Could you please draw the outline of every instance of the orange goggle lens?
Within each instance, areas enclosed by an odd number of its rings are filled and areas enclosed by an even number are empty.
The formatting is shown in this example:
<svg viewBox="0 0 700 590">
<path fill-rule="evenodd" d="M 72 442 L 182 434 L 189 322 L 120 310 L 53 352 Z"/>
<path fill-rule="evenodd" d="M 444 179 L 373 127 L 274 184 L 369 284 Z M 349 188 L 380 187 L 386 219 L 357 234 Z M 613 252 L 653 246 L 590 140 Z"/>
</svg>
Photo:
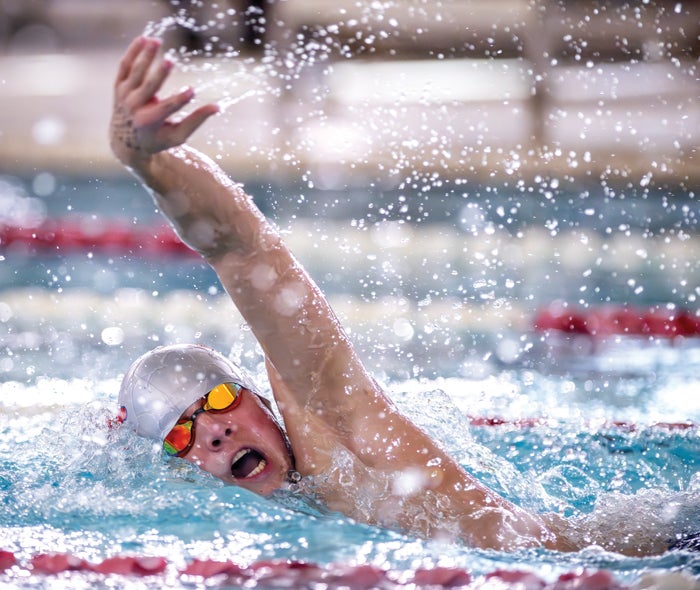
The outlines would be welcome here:
<svg viewBox="0 0 700 590">
<path fill-rule="evenodd" d="M 240 403 L 242 387 L 234 383 L 225 383 L 217 386 L 208 393 L 201 399 L 202 405 L 188 418 L 181 418 L 167 435 L 163 443 L 164 450 L 168 455 L 181 457 L 187 453 L 194 443 L 195 435 L 195 421 L 198 415 L 203 412 L 221 413 L 232 410 Z"/>
</svg>

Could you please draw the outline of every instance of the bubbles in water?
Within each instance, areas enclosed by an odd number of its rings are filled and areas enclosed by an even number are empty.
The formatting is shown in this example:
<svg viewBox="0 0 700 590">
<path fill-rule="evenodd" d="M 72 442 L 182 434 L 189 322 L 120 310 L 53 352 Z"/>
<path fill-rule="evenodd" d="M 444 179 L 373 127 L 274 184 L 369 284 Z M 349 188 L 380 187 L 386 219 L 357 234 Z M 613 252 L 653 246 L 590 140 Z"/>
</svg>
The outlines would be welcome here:
<svg viewBox="0 0 700 590">
<path fill-rule="evenodd" d="M 0 322 L 4 323 L 9 321 L 13 315 L 12 309 L 7 303 L 0 301 Z"/>
<path fill-rule="evenodd" d="M 684 532 L 691 533 L 696 532 L 697 523 L 700 518 L 700 497 L 693 493 L 673 493 L 662 490 L 649 489 L 641 491 L 633 495 L 626 495 L 610 493 L 600 495 L 592 514 L 575 518 L 576 536 L 583 542 L 608 547 L 612 543 L 622 552 L 664 552 L 672 541 L 678 539 Z"/>
<path fill-rule="evenodd" d="M 278 278 L 277 272 L 275 270 L 272 266 L 258 265 L 250 272 L 249 278 L 253 287 L 258 290 L 267 291 L 275 284 Z"/>
<path fill-rule="evenodd" d="M 411 323 L 407 318 L 396 318 L 393 323 L 393 332 L 401 341 L 406 342 L 411 340 L 414 336 L 415 332 L 414 328 Z"/>
<path fill-rule="evenodd" d="M 282 315 L 289 316 L 299 313 L 307 298 L 306 290 L 303 285 L 297 283 L 289 282 L 282 287 L 276 296 L 274 302 L 275 309 Z"/>
<path fill-rule="evenodd" d="M 43 202 L 39 199 L 28 196 L 24 187 L 10 179 L 7 179 L 0 176 L 0 224 L 4 224 L 12 226 L 27 227 L 31 228 L 39 225 L 46 219 L 46 208 Z"/>
<path fill-rule="evenodd" d="M 403 497 L 410 496 L 420 493 L 426 488 L 428 481 L 425 473 L 422 469 L 410 468 L 396 473 L 394 476 L 392 486 L 392 494 Z"/>
<path fill-rule="evenodd" d="M 250 89 L 237 96 L 233 97 L 229 96 L 225 96 L 217 102 L 219 106 L 222 113 L 226 112 L 227 109 L 236 104 L 240 102 L 249 98 L 264 96 L 264 91 Z"/>
</svg>

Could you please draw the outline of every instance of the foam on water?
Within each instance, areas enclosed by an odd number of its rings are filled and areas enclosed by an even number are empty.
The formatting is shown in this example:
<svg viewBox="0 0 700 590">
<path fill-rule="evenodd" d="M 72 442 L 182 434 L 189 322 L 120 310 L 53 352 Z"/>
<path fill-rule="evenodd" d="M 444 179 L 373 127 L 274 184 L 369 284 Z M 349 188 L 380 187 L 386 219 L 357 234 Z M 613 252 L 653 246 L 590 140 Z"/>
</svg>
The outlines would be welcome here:
<svg viewBox="0 0 700 590">
<path fill-rule="evenodd" d="M 244 563 L 273 557 L 326 563 L 369 563 L 398 570 L 438 564 L 462 566 L 477 575 L 502 567 L 528 567 L 547 580 L 578 566 L 612 568 L 619 578 L 634 581 L 644 572 L 677 567 L 699 575 L 698 564 L 683 553 L 641 559 L 625 558 L 598 549 L 571 554 L 555 554 L 541 551 L 498 554 L 473 550 L 458 544 L 441 544 L 358 524 L 340 515 L 330 513 L 292 492 L 265 499 L 222 484 L 183 461 L 165 459 L 159 447 L 107 425 L 114 412 L 119 379 L 138 349 L 179 338 L 181 330 L 159 316 L 165 303 L 149 296 L 140 299 L 133 311 L 145 321 L 136 335 L 136 317 L 122 316 L 126 340 L 117 346 L 100 338 L 100 321 L 92 326 L 93 338 L 85 338 L 84 330 L 66 330 L 57 346 L 55 334 L 41 330 L 47 314 L 25 314 L 18 305 L 3 326 L 7 334 L 34 333 L 33 350 L 11 349 L 16 363 L 0 385 L 1 532 L 5 548 L 24 558 L 41 552 L 66 551 L 90 560 L 117 554 L 166 555 L 178 565 L 195 558 L 230 559 Z M 694 349 L 671 349 L 652 378 L 594 373 L 580 377 L 548 375 L 528 367 L 515 367 L 476 379 L 446 375 L 438 380 L 389 380 L 393 396 L 402 410 L 444 444 L 469 471 L 510 499 L 534 511 L 557 511 L 578 522 L 578 533 L 594 541 L 629 528 L 631 544 L 654 532 L 665 539 L 698 520 L 700 458 L 698 428 L 682 430 L 653 429 L 654 422 L 689 420 L 700 424 L 700 413 L 692 397 L 677 395 L 698 386 Z M 203 322 L 199 334 L 227 351 L 237 351 L 243 363 L 263 382 L 260 352 L 242 352 L 251 337 L 246 330 L 219 331 Z M 110 319 L 115 298 L 92 295 L 82 314 Z M 56 346 L 73 348 L 72 360 L 53 377 L 51 355 Z M 467 416 L 502 416 L 511 421 L 499 427 L 469 426 Z M 618 429 L 609 421 L 634 416 L 636 429 Z M 10 587 L 30 587 L 36 580 L 4 576 Z M 199 301 L 195 294 L 179 293 L 177 309 L 188 309 L 187 302 Z M 29 354 L 38 361 L 32 374 L 17 370 Z M 543 419 L 528 428 L 516 423 L 527 417 Z M 3 300 L 15 300 L 9 291 Z"/>
</svg>

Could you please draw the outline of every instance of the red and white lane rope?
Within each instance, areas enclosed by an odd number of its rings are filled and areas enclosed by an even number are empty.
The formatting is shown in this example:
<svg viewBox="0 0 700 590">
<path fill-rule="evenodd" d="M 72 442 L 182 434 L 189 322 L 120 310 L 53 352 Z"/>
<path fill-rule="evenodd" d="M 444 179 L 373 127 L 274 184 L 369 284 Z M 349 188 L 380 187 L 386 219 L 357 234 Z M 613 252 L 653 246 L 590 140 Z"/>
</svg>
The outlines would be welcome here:
<svg viewBox="0 0 700 590">
<path fill-rule="evenodd" d="M 680 422 L 659 422 L 646 425 L 641 425 L 627 421 L 615 420 L 591 424 L 591 428 L 598 431 L 619 430 L 626 432 L 650 431 L 680 432 L 689 431 L 698 429 L 698 425 L 692 421 Z M 561 425 L 558 421 L 545 418 L 516 418 L 512 419 L 493 416 L 468 416 L 470 425 L 476 427 L 503 427 L 520 428 L 557 427 Z"/>
<path fill-rule="evenodd" d="M 180 570 L 163 557 L 112 556 L 99 562 L 91 562 L 67 553 L 38 554 L 21 561 L 10 551 L 0 551 L 0 575 L 13 576 L 42 575 L 46 576 L 77 572 L 105 575 L 119 575 L 137 577 L 173 575 L 189 583 L 196 579 L 204 579 L 247 588 L 263 587 L 268 588 L 350 588 L 354 590 L 373 589 L 431 588 L 436 590 L 440 588 L 512 588 L 532 590 L 622 590 L 631 587 L 618 582 L 612 573 L 606 570 L 594 571 L 579 570 L 561 575 L 553 582 L 548 582 L 531 572 L 516 570 L 496 570 L 484 576 L 474 576 L 465 569 L 453 567 L 433 567 L 407 571 L 387 570 L 371 565 L 336 565 L 320 566 L 312 563 L 284 560 L 259 561 L 244 567 L 230 561 L 194 560 Z"/>
<path fill-rule="evenodd" d="M 79 251 L 99 253 L 153 256 L 174 255 L 194 255 L 192 251 L 181 242 L 170 226 L 161 223 L 152 227 L 91 219 L 57 219 L 48 221 L 36 227 L 26 227 L 11 225 L 0 225 L 0 249 L 26 251 L 33 253 L 49 253 L 66 254 Z M 540 310 L 534 317 L 533 326 L 536 331 L 587 335 L 593 337 L 606 337 L 615 335 L 668 338 L 700 336 L 700 310 L 669 309 L 659 306 L 646 309 L 625 305 L 613 305 L 587 309 L 578 309 L 559 302 Z"/>
<path fill-rule="evenodd" d="M 587 335 L 593 337 L 605 337 L 617 335 L 643 337 L 659 337 L 668 338 L 700 336 L 700 311 L 693 312 L 683 309 L 667 309 L 657 306 L 646 309 L 623 305 L 611 305 L 585 310 L 574 309 L 561 304 L 553 304 L 539 311 L 534 320 L 535 329 L 543 332 L 552 331 L 573 334 Z"/>
<path fill-rule="evenodd" d="M 28 251 L 32 253 L 57 253 L 64 254 L 80 251 L 84 251 L 114 254 L 135 254 L 159 256 L 165 254 L 195 254 L 184 244 L 167 224 L 159 224 L 151 227 L 93 220 L 63 220 L 47 221 L 36 227 L 26 227 L 11 225 L 0 225 L 0 247 L 4 250 L 12 249 Z"/>
</svg>

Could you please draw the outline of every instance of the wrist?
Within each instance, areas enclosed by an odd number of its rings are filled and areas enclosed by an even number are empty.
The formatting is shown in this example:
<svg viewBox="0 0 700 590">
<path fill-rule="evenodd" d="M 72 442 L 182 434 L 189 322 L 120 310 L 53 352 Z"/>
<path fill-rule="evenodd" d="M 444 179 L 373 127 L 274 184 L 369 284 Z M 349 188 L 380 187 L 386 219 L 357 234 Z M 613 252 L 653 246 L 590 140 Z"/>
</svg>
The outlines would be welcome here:
<svg viewBox="0 0 700 590">
<path fill-rule="evenodd" d="M 159 171 L 158 173 L 159 162 L 162 158 L 162 153 L 155 154 L 142 152 L 133 152 L 122 158 L 117 156 L 123 165 L 135 176 L 147 185 L 151 187 L 154 182 L 158 183 Z M 161 162 L 160 167 L 164 166 Z"/>
</svg>

